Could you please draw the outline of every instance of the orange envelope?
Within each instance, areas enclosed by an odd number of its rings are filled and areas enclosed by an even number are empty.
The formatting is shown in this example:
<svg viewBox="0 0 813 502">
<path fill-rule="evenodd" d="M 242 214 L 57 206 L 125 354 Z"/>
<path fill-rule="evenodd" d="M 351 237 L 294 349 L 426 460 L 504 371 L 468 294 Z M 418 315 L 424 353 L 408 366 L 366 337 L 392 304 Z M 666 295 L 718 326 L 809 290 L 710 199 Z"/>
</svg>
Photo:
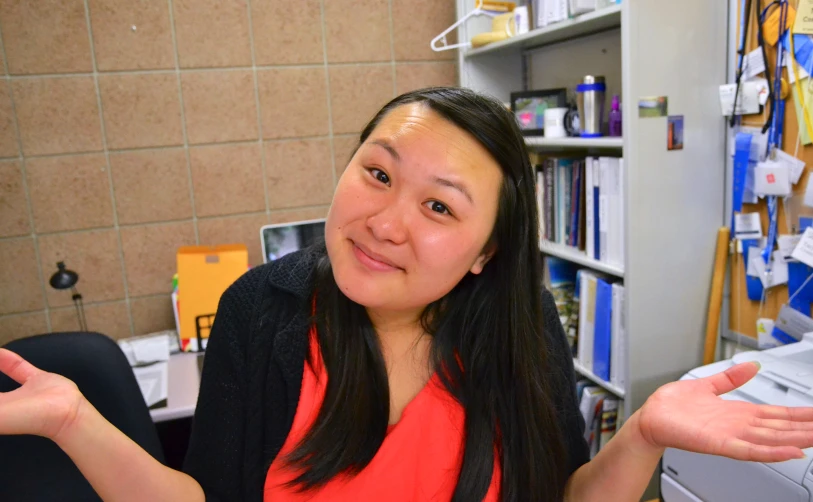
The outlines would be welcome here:
<svg viewBox="0 0 813 502">
<path fill-rule="evenodd" d="M 199 350 L 199 344 L 207 339 L 215 316 L 219 300 L 226 289 L 248 269 L 248 251 L 244 243 L 214 246 L 181 246 L 177 253 L 178 287 L 178 306 L 180 322 L 180 337 L 182 350 L 187 351 Z"/>
</svg>

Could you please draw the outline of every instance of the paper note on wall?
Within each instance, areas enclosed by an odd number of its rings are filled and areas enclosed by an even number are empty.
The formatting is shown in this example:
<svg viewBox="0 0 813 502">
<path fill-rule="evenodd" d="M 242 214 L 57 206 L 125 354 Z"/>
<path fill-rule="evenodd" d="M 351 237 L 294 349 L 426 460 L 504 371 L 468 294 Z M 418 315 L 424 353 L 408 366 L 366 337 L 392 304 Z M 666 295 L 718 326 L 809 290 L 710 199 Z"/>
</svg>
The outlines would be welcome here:
<svg viewBox="0 0 813 502">
<path fill-rule="evenodd" d="M 793 94 L 793 99 L 797 120 L 797 125 L 801 144 L 808 145 L 812 143 L 807 131 L 799 95 L 797 91 L 797 85 L 791 86 Z M 810 77 L 799 81 L 799 86 L 802 90 L 802 94 L 805 102 L 805 107 L 809 113 L 813 99 L 813 94 L 810 88 Z M 808 116 L 813 117 L 813 115 Z"/>
<path fill-rule="evenodd" d="M 200 350 L 198 339 L 204 347 L 214 320 L 219 300 L 226 289 L 248 269 L 248 258 L 246 245 L 205 246 L 187 246 L 179 248 L 177 255 L 180 329 L 181 346 L 183 351 Z"/>
</svg>

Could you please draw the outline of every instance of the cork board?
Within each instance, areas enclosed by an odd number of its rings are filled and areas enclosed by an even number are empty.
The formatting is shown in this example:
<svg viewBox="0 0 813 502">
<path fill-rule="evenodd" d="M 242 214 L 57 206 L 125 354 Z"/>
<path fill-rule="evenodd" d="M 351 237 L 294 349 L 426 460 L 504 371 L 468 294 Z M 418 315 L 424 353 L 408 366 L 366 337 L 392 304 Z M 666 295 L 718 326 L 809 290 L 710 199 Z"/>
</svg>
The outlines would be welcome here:
<svg viewBox="0 0 813 502">
<path fill-rule="evenodd" d="M 764 302 L 749 300 L 746 288 L 744 255 L 735 253 L 730 256 L 730 276 L 729 329 L 735 332 L 756 338 L 756 322 L 758 318 L 763 317 L 775 319 L 781 306 L 788 300 L 788 290 L 786 286 L 779 286 L 765 290 Z M 807 165 L 798 183 L 793 186 L 793 197 L 788 201 L 778 200 L 778 234 L 798 233 L 799 217 L 813 217 L 813 208 L 804 207 L 801 203 L 813 163 L 813 145 L 799 145 L 797 153 L 797 145 L 799 130 L 792 89 L 786 99 L 782 150 L 803 160 Z M 759 212 L 761 216 L 763 232 L 767 234 L 768 222 L 767 208 L 763 199 L 757 204 L 744 204 L 743 212 Z M 743 117 L 742 124 L 761 128 L 769 116 L 769 103 L 762 115 L 752 115 Z M 750 36 L 746 49 L 746 53 L 758 47 L 757 42 L 755 17 L 752 13 Z M 768 68 L 770 72 L 775 67 L 776 51 L 774 47 L 767 46 Z M 760 12 L 771 2 L 764 0 L 759 0 Z M 787 82 L 788 76 L 787 69 L 783 69 L 783 77 Z M 808 79 L 800 81 L 800 85 L 809 84 Z M 790 4 L 795 6 L 799 1 L 791 0 Z M 813 108 L 808 102 L 808 110 Z"/>
</svg>

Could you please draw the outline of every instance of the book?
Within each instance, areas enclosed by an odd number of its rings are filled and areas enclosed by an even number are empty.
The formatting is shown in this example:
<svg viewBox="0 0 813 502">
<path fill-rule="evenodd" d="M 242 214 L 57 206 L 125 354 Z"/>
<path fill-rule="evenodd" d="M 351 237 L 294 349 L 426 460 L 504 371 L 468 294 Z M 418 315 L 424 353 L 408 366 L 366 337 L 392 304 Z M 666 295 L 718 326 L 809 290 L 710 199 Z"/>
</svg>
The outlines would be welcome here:
<svg viewBox="0 0 813 502">
<path fill-rule="evenodd" d="M 594 332 L 593 353 L 593 361 L 592 370 L 594 374 L 603 380 L 609 382 L 610 378 L 611 341 L 612 313 L 612 284 L 598 277 L 596 287 L 595 310 Z"/>
<path fill-rule="evenodd" d="M 585 248 L 587 256 L 591 258 L 595 258 L 594 232 L 594 199 L 593 164 L 594 158 L 588 157 L 585 161 L 585 233 Z"/>
<path fill-rule="evenodd" d="M 598 424 L 594 421 L 597 415 L 600 417 L 603 404 L 603 398 L 607 395 L 607 391 L 597 386 L 587 386 L 583 390 L 579 408 L 585 423 L 585 427 L 584 438 L 591 446 L 595 440 L 598 429 Z"/>
<path fill-rule="evenodd" d="M 619 404 L 619 400 L 617 398 L 610 396 L 605 396 L 602 404 L 600 428 L 598 447 L 598 451 L 604 448 L 617 431 L 617 420 Z"/>
<path fill-rule="evenodd" d="M 575 294 L 577 275 L 577 266 L 571 262 L 553 257 L 546 257 L 545 261 L 546 275 L 546 281 L 554 299 L 560 317 L 560 321 L 572 350 L 575 349 L 578 332 L 579 312 L 579 305 Z"/>
<path fill-rule="evenodd" d="M 597 277 L 593 272 L 586 270 L 580 270 L 577 274 L 580 285 L 579 329 L 577 338 L 578 342 L 576 347 L 577 359 L 581 365 L 588 369 L 592 369 L 593 363 L 593 354 L 595 323 L 595 305 L 596 299 Z"/>
<path fill-rule="evenodd" d="M 546 235 L 546 222 L 544 209 L 545 193 L 545 184 L 543 171 L 541 166 L 535 166 L 536 179 L 536 183 L 535 187 L 538 218 L 539 230 L 539 239 L 545 239 Z"/>
<path fill-rule="evenodd" d="M 611 346 L 610 382 L 620 388 L 626 389 L 626 335 L 624 306 L 625 302 L 625 293 L 624 286 L 620 284 L 612 284 L 612 321 Z"/>
</svg>

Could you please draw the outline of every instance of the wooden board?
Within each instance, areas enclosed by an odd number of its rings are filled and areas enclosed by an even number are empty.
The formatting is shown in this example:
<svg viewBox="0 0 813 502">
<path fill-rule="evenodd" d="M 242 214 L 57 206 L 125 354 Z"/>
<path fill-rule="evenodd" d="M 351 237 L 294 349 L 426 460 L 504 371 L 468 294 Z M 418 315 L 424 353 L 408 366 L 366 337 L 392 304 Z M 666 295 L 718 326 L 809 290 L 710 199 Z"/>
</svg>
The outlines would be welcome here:
<svg viewBox="0 0 813 502">
<path fill-rule="evenodd" d="M 780 306 L 788 300 L 788 287 L 780 286 L 766 290 L 764 302 L 748 300 L 745 279 L 745 262 L 743 255 L 735 254 L 730 261 L 731 267 L 731 295 L 729 305 L 729 327 L 732 331 L 756 338 L 756 320 L 761 317 L 776 319 Z M 780 199 L 778 206 L 778 234 L 798 233 L 798 216 L 813 217 L 813 209 L 802 206 L 801 202 L 808 182 L 810 165 L 813 165 L 813 145 L 804 146 L 800 145 L 797 156 L 807 164 L 805 171 L 797 184 L 793 188 L 793 196 L 788 206 Z M 792 155 L 796 152 L 799 131 L 792 91 L 786 101 L 782 149 Z M 744 205 L 743 212 L 759 211 L 761 215 L 763 232 L 767 234 L 768 224 L 767 210 L 763 200 L 754 205 Z M 743 125 L 762 127 L 769 114 L 769 107 L 767 104 L 762 115 L 747 116 L 743 118 Z M 745 53 L 757 48 L 756 21 L 752 15 L 751 26 L 751 36 Z M 773 71 L 777 51 L 772 47 L 767 47 L 769 71 Z M 759 0 L 760 11 L 771 2 L 765 0 Z M 783 76 L 787 80 L 787 70 L 783 68 Z M 798 2 L 792 0 L 791 4 L 795 6 Z M 807 79 L 799 84 L 809 83 Z M 807 109 L 813 109 L 808 103 Z"/>
</svg>

